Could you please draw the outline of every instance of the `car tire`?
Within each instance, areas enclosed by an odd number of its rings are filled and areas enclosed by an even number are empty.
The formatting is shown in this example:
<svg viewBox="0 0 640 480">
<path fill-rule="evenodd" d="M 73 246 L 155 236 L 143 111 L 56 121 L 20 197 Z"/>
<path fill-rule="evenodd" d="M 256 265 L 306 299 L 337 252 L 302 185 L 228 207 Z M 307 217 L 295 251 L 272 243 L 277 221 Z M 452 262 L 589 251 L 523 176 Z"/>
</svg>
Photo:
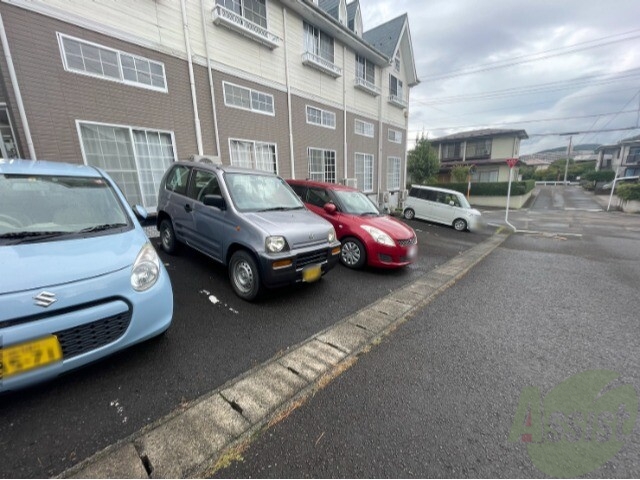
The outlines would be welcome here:
<svg viewBox="0 0 640 480">
<path fill-rule="evenodd" d="M 356 269 L 362 268 L 366 262 L 366 252 L 362 243 L 357 238 L 349 237 L 342 240 L 342 243 L 340 256 L 340 260 L 342 264 L 349 268 Z"/>
<path fill-rule="evenodd" d="M 229 275 L 231 284 L 234 291 L 240 298 L 248 301 L 252 301 L 258 298 L 262 290 L 260 274 L 257 264 L 253 256 L 249 253 L 243 250 L 239 250 L 233 254 L 229 263 Z"/>
<path fill-rule="evenodd" d="M 459 218 L 455 220 L 454 219 L 453 226 L 456 231 L 463 231 L 467 230 L 467 222 L 463 219 Z"/>
<path fill-rule="evenodd" d="M 159 228 L 160 240 L 161 246 L 164 251 L 169 254 L 173 254 L 177 253 L 178 249 L 178 241 L 176 238 L 174 229 L 171 220 L 167 218 L 162 220 Z"/>
<path fill-rule="evenodd" d="M 408 220 L 412 220 L 415 216 L 415 213 L 413 209 L 409 208 L 407 208 L 404 212 L 403 214 L 404 218 Z"/>
</svg>

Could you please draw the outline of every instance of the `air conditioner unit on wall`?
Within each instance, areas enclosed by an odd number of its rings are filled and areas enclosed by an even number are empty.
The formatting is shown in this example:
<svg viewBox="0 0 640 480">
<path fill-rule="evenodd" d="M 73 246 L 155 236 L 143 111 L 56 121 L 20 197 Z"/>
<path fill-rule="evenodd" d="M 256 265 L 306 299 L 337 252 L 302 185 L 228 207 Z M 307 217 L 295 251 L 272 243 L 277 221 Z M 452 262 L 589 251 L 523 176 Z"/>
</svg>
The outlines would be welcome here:
<svg viewBox="0 0 640 480">
<path fill-rule="evenodd" d="M 341 182 L 342 184 L 349 187 L 357 188 L 357 178 L 345 178 L 341 180 Z"/>
</svg>

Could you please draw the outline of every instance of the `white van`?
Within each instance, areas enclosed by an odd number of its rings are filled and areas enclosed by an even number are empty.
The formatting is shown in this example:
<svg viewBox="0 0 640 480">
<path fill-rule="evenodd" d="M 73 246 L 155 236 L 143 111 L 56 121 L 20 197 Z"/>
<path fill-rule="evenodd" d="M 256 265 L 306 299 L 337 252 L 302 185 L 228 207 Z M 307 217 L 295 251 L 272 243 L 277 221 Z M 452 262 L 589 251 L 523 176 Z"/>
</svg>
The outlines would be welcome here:
<svg viewBox="0 0 640 480">
<path fill-rule="evenodd" d="M 412 185 L 404 205 L 403 216 L 407 219 L 415 218 L 449 225 L 459 231 L 469 230 L 474 232 L 483 228 L 483 220 L 480 212 L 471 207 L 464 195 L 457 191 L 435 187 L 416 185 Z"/>
</svg>

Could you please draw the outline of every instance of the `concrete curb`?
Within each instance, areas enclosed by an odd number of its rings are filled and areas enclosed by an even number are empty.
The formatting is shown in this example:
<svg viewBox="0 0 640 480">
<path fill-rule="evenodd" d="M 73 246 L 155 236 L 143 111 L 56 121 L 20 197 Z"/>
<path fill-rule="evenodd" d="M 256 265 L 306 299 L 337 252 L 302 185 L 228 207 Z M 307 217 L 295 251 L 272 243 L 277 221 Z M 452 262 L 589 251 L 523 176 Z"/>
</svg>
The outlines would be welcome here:
<svg viewBox="0 0 640 480">
<path fill-rule="evenodd" d="M 228 449 L 247 441 L 258 431 L 293 408 L 322 385 L 350 366 L 359 355 L 366 351 L 428 304 L 440 293 L 452 285 L 508 238 L 508 234 L 496 233 L 491 237 L 424 275 L 412 283 L 392 293 L 227 383 L 218 389 L 177 410 L 119 442 L 106 448 L 62 473 L 58 478 L 172 478 L 201 477 L 212 471 L 217 461 Z"/>
</svg>

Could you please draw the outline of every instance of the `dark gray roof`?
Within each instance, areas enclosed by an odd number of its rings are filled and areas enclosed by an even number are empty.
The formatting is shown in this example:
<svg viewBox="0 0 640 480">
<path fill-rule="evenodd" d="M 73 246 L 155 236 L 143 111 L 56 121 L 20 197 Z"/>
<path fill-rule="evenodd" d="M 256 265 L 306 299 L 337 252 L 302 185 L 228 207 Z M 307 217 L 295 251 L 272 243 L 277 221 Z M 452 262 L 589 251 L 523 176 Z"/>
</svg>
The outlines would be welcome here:
<svg viewBox="0 0 640 480">
<path fill-rule="evenodd" d="M 631 137 L 621 140 L 619 143 L 635 142 L 640 141 L 640 135 L 636 135 L 636 136 Z"/>
<path fill-rule="evenodd" d="M 340 0 L 319 0 L 318 4 L 320 8 L 335 18 L 339 20 L 339 14 Z"/>
<path fill-rule="evenodd" d="M 398 44 L 404 26 L 408 18 L 407 14 L 402 15 L 363 33 L 363 39 L 368 43 L 391 59 L 395 54 L 395 50 Z"/>
<path fill-rule="evenodd" d="M 529 138 L 525 130 L 505 129 L 493 129 L 490 128 L 486 129 L 462 132 L 434 139 L 431 143 L 440 143 L 453 140 L 460 140 L 488 137 L 505 136 L 516 136 L 522 139 L 526 139 Z"/>
<path fill-rule="evenodd" d="M 347 7 L 347 18 L 348 22 L 350 22 L 355 19 L 354 18 L 356 14 L 358 7 L 359 3 L 358 0 L 356 0 L 346 5 L 348 6 Z"/>
</svg>

